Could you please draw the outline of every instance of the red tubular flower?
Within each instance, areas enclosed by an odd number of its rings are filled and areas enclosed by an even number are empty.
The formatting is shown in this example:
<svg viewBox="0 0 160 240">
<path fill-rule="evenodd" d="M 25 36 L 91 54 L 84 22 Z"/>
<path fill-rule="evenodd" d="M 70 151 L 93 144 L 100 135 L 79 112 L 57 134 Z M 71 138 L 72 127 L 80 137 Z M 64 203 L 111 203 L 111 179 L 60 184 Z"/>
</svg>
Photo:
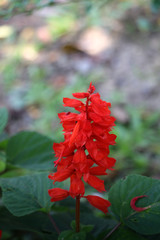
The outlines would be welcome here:
<svg viewBox="0 0 160 240">
<path fill-rule="evenodd" d="M 58 171 L 52 175 L 51 173 L 48 177 L 56 182 L 56 181 L 61 182 L 65 180 L 72 175 L 72 174 L 74 170 L 72 169 L 67 168 L 67 169 L 62 170 L 58 172 Z"/>
<path fill-rule="evenodd" d="M 58 188 L 49 190 L 50 191 L 51 201 L 60 201 L 57 199 L 63 199 L 69 195 L 74 198 L 79 198 L 84 197 L 85 189 L 83 180 L 91 186 L 100 192 L 105 191 L 104 181 L 98 178 L 97 176 L 103 176 L 107 175 L 106 170 L 113 170 L 116 159 L 109 157 L 109 146 L 115 144 L 116 135 L 110 133 L 115 125 L 115 118 L 110 115 L 110 110 L 111 104 L 102 100 L 99 93 L 94 93 L 95 88 L 91 82 L 88 91 L 79 93 L 73 93 L 73 97 L 78 99 L 63 98 L 64 107 L 72 107 L 79 113 L 64 112 L 57 114 L 63 127 L 64 141 L 60 143 L 53 143 L 53 149 L 58 160 L 54 162 L 57 167 L 57 172 L 49 175 L 49 178 L 55 182 L 58 181 L 60 182 L 70 178 L 70 187 L 69 191 L 63 190 Z M 96 196 L 89 196 L 85 197 L 92 205 L 106 213 L 107 211 L 107 207 L 110 205 L 108 201 Z M 83 98 L 83 102 L 79 100 Z"/>
<path fill-rule="evenodd" d="M 108 208 L 111 204 L 109 201 L 102 198 L 98 196 L 95 196 L 89 195 L 85 197 L 89 202 L 91 205 L 97 208 L 105 213 L 109 212 L 108 211 Z"/>
<path fill-rule="evenodd" d="M 0 230 L 0 239 L 2 236 L 2 230 Z"/>
<path fill-rule="evenodd" d="M 138 207 L 135 205 L 138 200 L 139 199 L 144 197 L 148 197 L 146 195 L 142 195 L 140 196 L 135 197 L 131 200 L 130 204 L 132 209 L 139 212 L 143 211 L 151 207 L 152 206 L 142 207 Z"/>
<path fill-rule="evenodd" d="M 80 175 L 79 177 L 75 174 L 74 173 L 71 177 L 70 191 L 69 189 L 70 194 L 73 198 L 79 195 L 82 196 L 84 195 L 85 191 L 85 189 L 83 181 L 82 182 Z"/>
<path fill-rule="evenodd" d="M 51 202 L 59 201 L 64 199 L 68 197 L 69 195 L 69 191 L 58 188 L 52 188 L 54 189 L 50 189 L 48 190 L 48 194 L 49 194 L 51 198 Z"/>
</svg>

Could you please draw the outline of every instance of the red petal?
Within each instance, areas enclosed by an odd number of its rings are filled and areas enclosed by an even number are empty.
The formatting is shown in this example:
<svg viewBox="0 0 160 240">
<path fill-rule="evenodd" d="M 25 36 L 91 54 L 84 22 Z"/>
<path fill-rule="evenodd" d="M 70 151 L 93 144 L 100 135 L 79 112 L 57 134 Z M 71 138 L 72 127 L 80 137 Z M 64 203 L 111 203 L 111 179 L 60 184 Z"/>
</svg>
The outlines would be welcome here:
<svg viewBox="0 0 160 240">
<path fill-rule="evenodd" d="M 82 105 L 85 105 L 79 100 L 67 98 L 63 98 L 64 105 L 62 106 L 69 107 L 78 107 Z"/>
<path fill-rule="evenodd" d="M 0 239 L 2 235 L 2 230 L 0 230 Z"/>
<path fill-rule="evenodd" d="M 75 139 L 78 134 L 80 126 L 80 122 L 78 121 L 75 126 L 72 134 L 70 139 L 69 146 L 70 146 L 74 143 Z"/>
<path fill-rule="evenodd" d="M 54 189 L 50 189 L 48 190 L 48 194 L 49 194 L 51 198 L 51 202 L 58 201 L 62 200 L 68 197 L 69 196 L 69 192 L 66 190 L 58 188 L 52 188 Z"/>
<path fill-rule="evenodd" d="M 84 150 L 80 149 L 78 149 L 75 153 L 73 157 L 73 162 L 76 163 L 82 163 L 86 161 L 86 155 Z"/>
<path fill-rule="evenodd" d="M 102 198 L 98 196 L 95 196 L 89 195 L 85 197 L 89 202 L 91 205 L 97 208 L 105 213 L 109 212 L 108 211 L 108 208 L 111 204 L 109 201 Z"/>
<path fill-rule="evenodd" d="M 85 182 L 86 182 L 91 186 L 100 192 L 105 191 L 106 191 L 104 185 L 104 180 L 102 180 L 98 178 L 95 176 L 88 174 L 84 174 L 84 175 L 83 177 Z"/>
<path fill-rule="evenodd" d="M 146 210 L 147 209 L 152 207 L 150 205 L 146 207 L 136 207 L 135 205 L 138 199 L 145 197 L 148 197 L 146 195 L 143 195 L 135 197 L 131 200 L 130 204 L 132 209 L 134 209 L 136 211 L 140 212 Z"/>
<path fill-rule="evenodd" d="M 91 106 L 93 111 L 97 114 L 101 116 L 106 116 L 110 114 L 111 113 L 109 109 L 107 108 L 105 108 L 99 104 L 92 104 Z"/>
<path fill-rule="evenodd" d="M 75 140 L 75 144 L 77 148 L 79 147 L 83 147 L 81 146 L 85 145 L 86 141 L 87 141 L 87 137 L 85 133 L 81 130 L 77 136 Z"/>
<path fill-rule="evenodd" d="M 63 170 L 59 171 L 55 172 L 57 173 L 52 174 L 51 173 L 48 177 L 52 180 L 60 182 L 65 180 L 72 175 L 74 170 L 72 169 L 71 169 L 68 168 Z"/>
<path fill-rule="evenodd" d="M 92 140 L 88 140 L 86 144 L 86 147 L 90 155 L 93 159 L 95 159 L 97 155 L 97 147 L 96 143 Z"/>
<path fill-rule="evenodd" d="M 89 93 L 82 92 L 80 93 L 74 93 L 72 94 L 74 97 L 82 99 L 83 98 L 87 98 L 89 95 Z"/>
<path fill-rule="evenodd" d="M 75 174 L 71 176 L 71 178 L 70 191 L 69 189 L 70 194 L 73 198 L 79 195 L 83 196 L 85 192 L 85 189 L 83 181 L 82 182 L 81 178 L 77 177 L 77 175 Z"/>
<path fill-rule="evenodd" d="M 90 172 L 89 170 L 90 174 L 95 175 L 107 175 L 106 171 L 105 173 L 106 170 L 107 169 L 99 166 L 94 167 L 90 168 Z"/>
<path fill-rule="evenodd" d="M 59 113 L 58 116 L 60 118 L 61 122 L 66 121 L 77 121 L 79 117 L 79 114 L 75 113 L 70 113 L 69 111 L 69 114 L 65 112 L 61 112 L 63 113 Z"/>
</svg>

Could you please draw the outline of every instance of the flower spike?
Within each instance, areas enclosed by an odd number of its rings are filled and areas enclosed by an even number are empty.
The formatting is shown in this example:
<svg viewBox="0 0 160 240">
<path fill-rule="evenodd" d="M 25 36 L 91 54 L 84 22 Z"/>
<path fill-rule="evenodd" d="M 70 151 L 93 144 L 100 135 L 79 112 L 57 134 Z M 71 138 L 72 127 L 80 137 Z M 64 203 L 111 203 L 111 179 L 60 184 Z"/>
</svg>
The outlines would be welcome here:
<svg viewBox="0 0 160 240">
<path fill-rule="evenodd" d="M 57 159 L 54 163 L 58 170 L 54 173 L 49 175 L 49 178 L 55 182 L 53 182 L 56 186 L 56 182 L 62 182 L 69 178 L 70 180 L 70 186 L 69 190 L 57 188 L 50 189 L 48 192 L 51 198 L 51 201 L 59 201 L 66 198 L 70 195 L 73 198 L 79 199 L 85 197 L 91 205 L 106 213 L 110 203 L 106 200 L 97 196 L 90 196 L 92 195 L 85 196 L 85 186 L 84 182 L 88 184 L 98 191 L 103 193 L 105 190 L 104 181 L 98 178 L 98 176 L 103 176 L 107 175 L 106 170 L 113 170 L 116 160 L 109 157 L 109 146 L 115 144 L 116 135 L 110 133 L 115 125 L 115 118 L 110 115 L 110 110 L 111 104 L 102 100 L 99 93 L 95 93 L 95 87 L 91 82 L 87 92 L 72 93 L 72 96 L 78 99 L 63 98 L 64 107 L 69 107 L 73 108 L 78 112 L 72 113 L 71 111 L 59 113 L 58 116 L 63 127 L 64 141 L 60 143 L 53 143 L 53 149 Z M 80 99 L 83 99 L 83 103 Z"/>
</svg>

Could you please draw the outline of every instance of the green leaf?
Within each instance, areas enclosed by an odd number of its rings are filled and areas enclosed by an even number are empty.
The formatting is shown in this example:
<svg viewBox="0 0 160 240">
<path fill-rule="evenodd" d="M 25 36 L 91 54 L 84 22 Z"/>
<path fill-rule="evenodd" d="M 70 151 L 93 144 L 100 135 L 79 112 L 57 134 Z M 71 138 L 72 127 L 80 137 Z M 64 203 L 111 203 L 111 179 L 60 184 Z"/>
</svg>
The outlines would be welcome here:
<svg viewBox="0 0 160 240">
<path fill-rule="evenodd" d="M 85 240 L 86 238 L 86 233 L 82 231 L 82 232 L 75 233 L 73 230 L 69 230 L 67 231 L 61 232 L 60 236 L 59 234 L 58 240 Z"/>
<path fill-rule="evenodd" d="M 2 188 L 2 198 L 3 202 L 6 207 L 13 215 L 18 216 L 23 216 L 39 210 L 43 209 L 48 212 L 50 208 L 53 203 L 50 202 L 50 198 L 48 194 L 48 189 L 49 189 L 53 188 L 53 184 L 51 180 L 48 177 L 46 173 L 41 173 L 37 174 L 12 178 L 1 179 L 0 183 Z"/>
<path fill-rule="evenodd" d="M 132 230 L 126 227 L 122 226 L 120 227 L 107 238 L 107 240 L 144 240 L 146 239 Z"/>
<path fill-rule="evenodd" d="M 0 173 L 2 173 L 6 168 L 6 157 L 4 153 L 2 152 L 0 152 Z"/>
<path fill-rule="evenodd" d="M 71 223 L 71 226 L 74 231 L 76 231 L 76 221 L 74 219 Z"/>
<path fill-rule="evenodd" d="M 117 219 L 126 225 L 130 228 L 141 234 L 147 235 L 156 234 L 160 233 L 159 222 L 160 224 L 160 180 L 154 179 L 148 177 L 137 175 L 130 175 L 124 179 L 120 180 L 110 189 L 109 194 L 109 200 L 111 203 L 111 210 L 115 215 Z M 147 197 L 140 199 L 136 204 L 137 206 L 142 207 L 151 206 L 150 208 L 141 212 L 137 212 L 132 209 L 130 205 L 131 199 L 137 196 L 141 196 L 142 195 L 147 195 Z"/>
<path fill-rule="evenodd" d="M 0 108 L 0 133 L 3 131 L 7 123 L 8 119 L 8 113 L 7 109 L 3 108 Z"/>
<path fill-rule="evenodd" d="M 0 17 L 9 18 L 15 15 L 22 13 L 31 14 L 32 12 L 47 6 L 51 6 L 54 5 L 54 0 L 43 1 L 41 0 L 20 0 L 22 1 L 16 0 L 8 0 L 4 6 L 2 5 L 0 9 Z"/>
<path fill-rule="evenodd" d="M 80 230 L 87 233 L 87 232 L 91 232 L 92 231 L 94 226 L 92 225 L 84 225 L 80 224 Z M 71 223 L 71 226 L 74 231 L 76 231 L 76 222 L 74 219 Z"/>
<path fill-rule="evenodd" d="M 153 12 L 157 13 L 160 9 L 160 0 L 151 0 L 151 7 L 153 11 Z"/>
<path fill-rule="evenodd" d="M 3 207 L 4 208 L 0 208 L 0 223 L 1 229 L 5 231 L 12 230 L 17 230 L 28 231 L 40 234 L 45 239 L 49 239 L 49 236 L 52 236 L 51 240 L 52 239 L 57 239 L 57 234 L 52 225 L 52 232 L 46 232 L 44 228 L 44 225 L 48 220 L 49 219 L 47 214 L 43 212 L 38 212 L 30 214 L 25 216 L 19 217 L 17 217 L 11 214 L 7 209 Z"/>
<path fill-rule="evenodd" d="M 53 167 L 53 151 L 52 149 L 53 141 L 49 138 L 38 133 L 34 132 L 30 132 L 24 131 L 26 132 L 21 132 L 14 136 L 10 138 L 7 148 L 7 154 L 8 162 L 18 167 L 26 168 L 34 170 L 51 170 Z"/>
<path fill-rule="evenodd" d="M 97 217 L 92 214 L 87 213 L 84 213 L 80 214 L 80 222 L 85 225 L 90 224 L 94 226 L 93 231 L 92 229 L 92 233 L 96 238 L 96 240 L 98 236 L 102 234 L 101 233 L 107 229 L 113 229 L 117 223 L 116 221 L 111 219 L 105 218 L 103 218 Z"/>
<path fill-rule="evenodd" d="M 65 231 L 61 232 L 61 233 L 58 238 L 58 240 L 70 240 L 74 239 L 72 238 L 74 233 L 73 230 L 69 230 Z"/>
<path fill-rule="evenodd" d="M 81 231 L 83 231 L 87 233 L 92 231 L 94 227 L 93 225 L 81 225 Z"/>
</svg>

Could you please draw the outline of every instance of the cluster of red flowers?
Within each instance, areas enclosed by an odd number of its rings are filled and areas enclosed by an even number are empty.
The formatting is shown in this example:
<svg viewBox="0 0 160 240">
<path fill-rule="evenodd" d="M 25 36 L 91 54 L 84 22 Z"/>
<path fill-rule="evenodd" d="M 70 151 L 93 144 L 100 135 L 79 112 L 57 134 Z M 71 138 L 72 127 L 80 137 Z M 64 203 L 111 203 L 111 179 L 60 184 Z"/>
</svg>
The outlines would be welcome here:
<svg viewBox="0 0 160 240">
<path fill-rule="evenodd" d="M 93 195 L 84 196 L 85 190 L 84 181 L 100 192 L 105 191 L 104 181 L 96 177 L 102 175 L 107 175 L 106 170 L 112 170 L 116 160 L 108 156 L 109 154 L 109 145 L 115 144 L 116 135 L 109 133 L 115 125 L 115 118 L 111 116 L 109 108 L 111 104 L 100 99 L 99 93 L 94 93 L 95 89 L 91 82 L 88 92 L 76 93 L 73 94 L 74 97 L 80 99 L 86 99 L 85 104 L 81 100 L 65 98 L 63 100 L 65 107 L 72 107 L 80 113 L 63 112 L 58 114 L 64 130 L 64 142 L 58 143 L 54 143 L 53 148 L 55 152 L 55 156 L 59 159 L 54 162 L 57 167 L 57 172 L 49 175 L 50 180 L 61 182 L 70 177 L 70 187 L 69 191 L 58 188 L 53 188 L 48 191 L 52 202 L 64 199 L 69 196 L 74 197 L 83 197 L 87 199 L 91 205 L 99 209 L 105 213 L 110 205 L 110 202 L 98 196 L 91 196 Z"/>
</svg>

